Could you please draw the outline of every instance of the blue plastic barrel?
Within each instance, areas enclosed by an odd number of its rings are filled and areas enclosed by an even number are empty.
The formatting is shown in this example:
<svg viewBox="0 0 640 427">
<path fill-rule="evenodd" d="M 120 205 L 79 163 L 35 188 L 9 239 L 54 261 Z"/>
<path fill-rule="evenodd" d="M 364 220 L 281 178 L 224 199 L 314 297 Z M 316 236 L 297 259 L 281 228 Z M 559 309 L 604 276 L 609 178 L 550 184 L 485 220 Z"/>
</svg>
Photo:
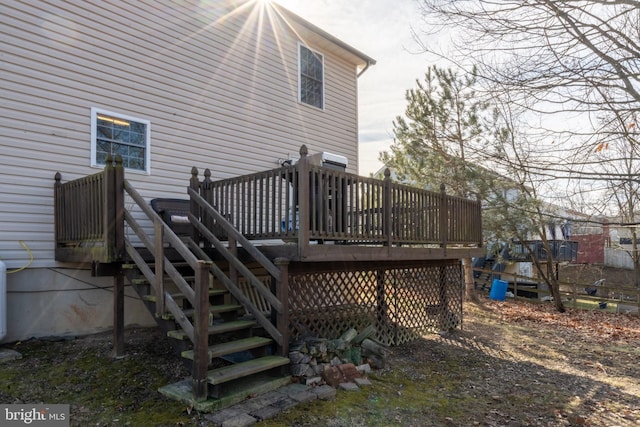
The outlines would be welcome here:
<svg viewBox="0 0 640 427">
<path fill-rule="evenodd" d="M 490 295 L 490 299 L 495 300 L 503 301 L 505 300 L 508 284 L 507 282 L 498 279 L 494 279 L 491 286 Z"/>
</svg>

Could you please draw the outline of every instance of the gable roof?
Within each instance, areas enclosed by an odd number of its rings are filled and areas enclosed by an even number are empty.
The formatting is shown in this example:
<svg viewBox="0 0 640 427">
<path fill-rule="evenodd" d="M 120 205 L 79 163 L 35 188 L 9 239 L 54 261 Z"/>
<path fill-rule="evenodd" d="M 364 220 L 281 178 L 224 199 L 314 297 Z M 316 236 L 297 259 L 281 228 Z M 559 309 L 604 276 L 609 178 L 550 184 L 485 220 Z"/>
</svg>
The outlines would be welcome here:
<svg viewBox="0 0 640 427">
<path fill-rule="evenodd" d="M 376 60 L 349 45 L 301 17 L 276 3 L 270 3 L 273 8 L 295 30 L 303 41 L 309 41 L 320 48 L 331 52 L 358 66 L 358 77 L 371 66 L 376 64 Z"/>
</svg>

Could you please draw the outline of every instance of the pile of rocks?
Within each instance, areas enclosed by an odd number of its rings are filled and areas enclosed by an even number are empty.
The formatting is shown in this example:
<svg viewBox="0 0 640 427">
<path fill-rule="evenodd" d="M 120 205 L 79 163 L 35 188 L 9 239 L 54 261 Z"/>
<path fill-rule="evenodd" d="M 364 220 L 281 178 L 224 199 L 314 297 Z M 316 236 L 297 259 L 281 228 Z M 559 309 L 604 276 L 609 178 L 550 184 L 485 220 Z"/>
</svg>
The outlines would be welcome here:
<svg viewBox="0 0 640 427">
<path fill-rule="evenodd" d="M 348 329 L 339 339 L 308 338 L 291 345 L 289 356 L 291 364 L 291 375 L 298 378 L 299 382 L 309 385 L 323 382 L 337 388 L 339 384 L 352 382 L 356 379 L 366 375 L 372 369 L 378 369 L 384 367 L 388 353 L 388 348 L 371 338 L 375 333 L 375 327 L 369 326 L 358 333 L 354 328 Z"/>
</svg>

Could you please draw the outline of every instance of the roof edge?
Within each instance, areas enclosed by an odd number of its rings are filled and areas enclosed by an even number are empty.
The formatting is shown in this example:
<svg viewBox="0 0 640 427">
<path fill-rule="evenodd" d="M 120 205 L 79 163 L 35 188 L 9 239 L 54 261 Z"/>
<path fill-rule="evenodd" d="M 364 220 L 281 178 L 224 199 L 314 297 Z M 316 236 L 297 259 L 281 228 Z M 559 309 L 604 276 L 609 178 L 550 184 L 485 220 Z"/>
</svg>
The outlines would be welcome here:
<svg viewBox="0 0 640 427">
<path fill-rule="evenodd" d="M 363 72 L 370 66 L 376 64 L 376 60 L 358 50 L 310 22 L 275 2 L 271 2 L 271 6 L 277 10 L 277 12 L 289 19 L 290 19 L 307 28 L 313 32 L 319 35 L 356 56 L 362 59 L 365 63 L 363 70 L 359 75 Z"/>
</svg>

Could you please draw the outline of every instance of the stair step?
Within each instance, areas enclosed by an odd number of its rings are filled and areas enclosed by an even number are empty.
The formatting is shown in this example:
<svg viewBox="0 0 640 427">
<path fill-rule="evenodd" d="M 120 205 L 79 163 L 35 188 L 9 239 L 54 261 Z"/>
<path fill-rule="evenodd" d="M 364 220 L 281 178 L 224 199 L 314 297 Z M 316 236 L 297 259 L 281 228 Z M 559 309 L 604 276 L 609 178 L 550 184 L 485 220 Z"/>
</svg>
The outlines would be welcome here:
<svg viewBox="0 0 640 427">
<path fill-rule="evenodd" d="M 291 376 L 277 377 L 269 376 L 265 374 L 258 374 L 234 381 L 232 389 L 219 398 L 209 397 L 206 401 L 195 402 L 193 399 L 192 379 L 188 378 L 172 384 L 161 387 L 158 391 L 165 396 L 183 402 L 187 405 L 193 405 L 194 410 L 210 413 L 219 411 L 246 400 L 248 395 L 259 395 L 273 391 L 290 384 L 291 380 Z"/>
<path fill-rule="evenodd" d="M 232 321 L 221 323 L 215 323 L 209 326 L 208 331 L 208 335 L 213 335 L 236 331 L 251 328 L 257 325 L 255 321 L 239 320 Z M 180 329 L 181 330 L 176 330 L 168 331 L 166 335 L 172 338 L 182 340 L 188 339 L 188 337 L 184 331 Z"/>
<path fill-rule="evenodd" d="M 238 311 L 244 307 L 242 305 L 232 304 L 224 304 L 222 305 L 213 305 L 209 306 L 209 313 L 214 314 L 218 314 L 236 311 Z M 190 317 L 195 313 L 195 309 L 191 308 L 192 309 L 184 309 L 183 312 L 185 316 Z M 166 320 L 173 319 L 175 316 L 171 313 L 166 313 L 161 317 Z"/>
<path fill-rule="evenodd" d="M 215 296 L 224 295 L 228 293 L 228 291 L 224 289 L 210 289 L 209 292 L 209 296 Z M 152 302 L 156 302 L 156 296 L 154 295 L 145 295 L 143 298 L 144 300 Z M 171 295 L 174 300 L 180 300 L 185 298 L 184 294 L 180 293 L 176 293 Z"/>
<path fill-rule="evenodd" d="M 172 265 L 176 268 L 183 268 L 190 267 L 189 263 L 185 261 L 181 261 L 183 262 L 172 262 Z M 129 270 L 134 270 L 138 269 L 138 266 L 134 263 L 126 263 L 122 265 L 122 269 Z M 152 262 L 147 265 L 153 270 L 155 265 L 153 262 Z"/>
<path fill-rule="evenodd" d="M 208 350 L 210 360 L 219 357 L 238 352 L 257 348 L 265 346 L 274 342 L 271 339 L 262 337 L 252 337 L 218 344 L 210 346 Z M 193 360 L 193 350 L 188 350 L 181 353 L 182 357 L 188 359 Z"/>
<path fill-rule="evenodd" d="M 289 359 L 281 356 L 266 356 L 261 358 L 255 359 L 240 363 L 227 366 L 209 371 L 207 375 L 207 382 L 213 385 L 218 385 L 230 381 L 241 378 L 260 372 L 286 365 L 290 363 Z"/>
<path fill-rule="evenodd" d="M 142 277 L 141 278 L 137 278 L 133 279 L 130 280 L 130 283 L 134 285 L 139 285 L 150 284 L 150 283 L 146 278 Z M 182 277 L 185 281 L 189 282 L 193 282 L 195 280 L 195 276 L 185 276 L 183 275 Z M 171 280 L 172 279 L 168 276 L 165 277 L 165 282 L 170 282 Z"/>
</svg>

